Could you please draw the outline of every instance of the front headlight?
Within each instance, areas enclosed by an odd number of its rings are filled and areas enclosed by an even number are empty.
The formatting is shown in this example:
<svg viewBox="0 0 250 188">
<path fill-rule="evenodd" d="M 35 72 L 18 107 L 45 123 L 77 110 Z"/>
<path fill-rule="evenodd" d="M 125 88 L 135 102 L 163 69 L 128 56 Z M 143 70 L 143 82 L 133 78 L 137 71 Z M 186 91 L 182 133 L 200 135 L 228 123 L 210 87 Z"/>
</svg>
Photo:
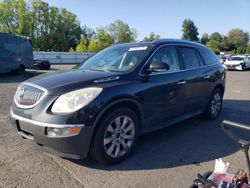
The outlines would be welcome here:
<svg viewBox="0 0 250 188">
<path fill-rule="evenodd" d="M 73 91 L 62 95 L 56 100 L 51 109 L 53 113 L 58 114 L 68 114 L 74 112 L 87 105 L 92 101 L 101 93 L 102 89 L 103 88 L 94 87 L 90 87 L 92 88 L 86 88 L 78 90 Z"/>
</svg>

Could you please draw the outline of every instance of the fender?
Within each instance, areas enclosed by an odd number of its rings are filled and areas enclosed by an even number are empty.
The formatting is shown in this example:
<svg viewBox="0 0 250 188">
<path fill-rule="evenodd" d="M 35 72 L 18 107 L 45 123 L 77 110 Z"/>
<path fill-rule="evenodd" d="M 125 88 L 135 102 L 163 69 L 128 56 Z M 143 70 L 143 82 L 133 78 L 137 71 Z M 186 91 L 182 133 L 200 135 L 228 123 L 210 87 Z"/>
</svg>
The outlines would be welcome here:
<svg viewBox="0 0 250 188">
<path fill-rule="evenodd" d="M 107 110 L 111 108 L 117 104 L 124 102 L 130 102 L 134 103 L 137 107 L 139 111 L 140 115 L 140 120 L 141 124 L 143 124 L 144 116 L 143 110 L 141 108 L 140 103 L 136 100 L 132 98 L 121 98 L 123 99 L 119 99 L 114 101 L 109 104 L 103 109 L 102 110 L 98 115 L 95 121 L 94 122 L 94 129 L 95 129 L 99 121 L 102 116 Z"/>
</svg>

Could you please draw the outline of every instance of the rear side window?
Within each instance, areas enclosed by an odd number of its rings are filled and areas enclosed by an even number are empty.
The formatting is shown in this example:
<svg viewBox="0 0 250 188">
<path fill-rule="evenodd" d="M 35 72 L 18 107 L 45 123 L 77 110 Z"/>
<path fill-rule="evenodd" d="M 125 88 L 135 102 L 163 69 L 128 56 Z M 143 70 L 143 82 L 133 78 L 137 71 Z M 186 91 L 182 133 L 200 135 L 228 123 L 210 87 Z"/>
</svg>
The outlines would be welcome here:
<svg viewBox="0 0 250 188">
<path fill-rule="evenodd" d="M 200 66 L 198 58 L 196 53 L 194 49 L 192 48 L 187 48 L 181 47 L 180 49 L 179 47 L 181 57 L 182 57 L 185 69 L 190 69 L 195 68 Z"/>
<path fill-rule="evenodd" d="M 198 50 L 204 61 L 206 65 L 210 65 L 213 64 L 218 63 L 218 60 L 216 56 L 210 49 L 202 48 L 198 48 Z"/>
</svg>

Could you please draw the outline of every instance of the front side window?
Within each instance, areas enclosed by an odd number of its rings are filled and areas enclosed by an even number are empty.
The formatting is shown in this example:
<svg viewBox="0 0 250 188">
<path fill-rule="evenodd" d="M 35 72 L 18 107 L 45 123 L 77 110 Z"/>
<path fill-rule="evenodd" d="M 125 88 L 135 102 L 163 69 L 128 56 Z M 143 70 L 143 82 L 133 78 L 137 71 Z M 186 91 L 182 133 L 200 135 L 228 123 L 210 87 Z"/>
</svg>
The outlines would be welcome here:
<svg viewBox="0 0 250 188">
<path fill-rule="evenodd" d="M 167 64 L 169 66 L 169 70 L 166 72 L 171 72 L 180 70 L 180 66 L 176 50 L 176 48 L 172 46 L 167 46 L 159 49 L 152 57 L 149 62 L 149 65 L 153 63 L 154 62 L 161 62 Z"/>
<path fill-rule="evenodd" d="M 142 60 L 145 56 L 151 49 L 152 47 L 149 45 L 141 45 L 143 46 L 137 45 L 137 46 L 130 44 L 132 45 L 119 45 L 107 48 L 98 53 L 87 60 L 79 66 L 77 67 L 78 69 L 87 70 L 94 70 L 107 71 L 122 72 L 126 72 L 131 70 L 135 68 Z"/>
<path fill-rule="evenodd" d="M 203 58 L 204 61 L 206 65 L 211 65 L 219 62 L 218 61 L 218 60 L 216 56 L 210 49 L 202 48 L 198 48 L 199 53 Z"/>
<path fill-rule="evenodd" d="M 185 69 L 189 69 L 196 68 L 200 66 L 199 63 L 199 61 L 196 53 L 194 49 L 192 48 L 188 48 L 183 47 L 179 48 L 181 56 L 182 57 Z"/>
</svg>

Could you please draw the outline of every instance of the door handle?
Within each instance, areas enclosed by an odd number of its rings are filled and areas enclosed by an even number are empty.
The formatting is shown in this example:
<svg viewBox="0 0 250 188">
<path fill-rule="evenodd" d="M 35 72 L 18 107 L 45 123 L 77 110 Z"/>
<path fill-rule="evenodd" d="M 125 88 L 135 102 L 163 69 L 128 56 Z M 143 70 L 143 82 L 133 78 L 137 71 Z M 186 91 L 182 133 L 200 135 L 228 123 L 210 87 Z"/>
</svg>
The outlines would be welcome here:
<svg viewBox="0 0 250 188">
<path fill-rule="evenodd" d="M 210 75 L 204 75 L 205 80 L 206 79 L 209 79 L 210 77 Z"/>
<path fill-rule="evenodd" d="M 186 83 L 186 81 L 185 80 L 181 80 L 176 84 L 181 85 L 187 84 Z"/>
</svg>

